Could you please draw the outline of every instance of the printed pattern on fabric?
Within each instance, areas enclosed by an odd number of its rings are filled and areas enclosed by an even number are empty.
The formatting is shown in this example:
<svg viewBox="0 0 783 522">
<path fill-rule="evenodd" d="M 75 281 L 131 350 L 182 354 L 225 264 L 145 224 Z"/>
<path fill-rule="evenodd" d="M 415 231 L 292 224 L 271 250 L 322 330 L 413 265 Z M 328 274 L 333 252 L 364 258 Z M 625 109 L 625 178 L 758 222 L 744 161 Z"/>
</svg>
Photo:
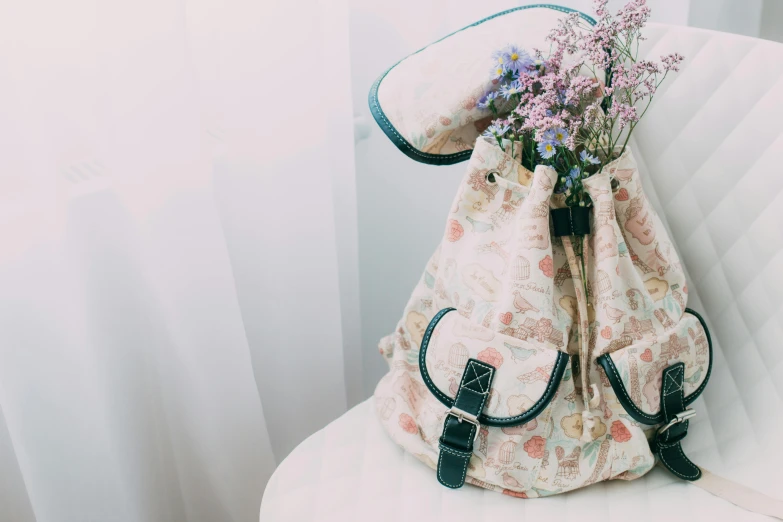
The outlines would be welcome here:
<svg viewBox="0 0 783 522">
<path fill-rule="evenodd" d="M 450 398 L 454 398 L 458 389 L 460 380 L 469 359 L 477 359 L 503 371 L 496 372 L 484 413 L 493 417 L 505 418 L 518 416 L 530 409 L 544 397 L 550 383 L 558 354 L 557 350 L 546 346 L 542 343 L 526 342 L 497 333 L 474 323 L 452 311 L 439 321 L 430 338 L 426 352 L 427 373 L 435 386 Z"/>
<path fill-rule="evenodd" d="M 684 396 L 692 394 L 702 385 L 707 377 L 709 362 L 709 347 L 706 333 L 699 320 L 694 316 L 686 314 L 676 327 L 666 332 L 661 338 L 633 344 L 628 348 L 609 354 L 618 372 L 617 377 L 622 380 L 632 402 L 644 413 L 652 415 L 659 413 L 661 408 L 660 399 L 662 373 L 667 367 L 682 361 L 685 365 L 684 388 Z"/>
<path fill-rule="evenodd" d="M 611 478 L 632 479 L 647 473 L 654 464 L 645 433 L 650 427 L 634 421 L 623 408 L 595 357 L 609 352 L 628 392 L 643 411 L 656 412 L 662 369 L 672 362 L 685 361 L 687 389 L 695 389 L 706 378 L 708 359 L 705 334 L 698 320 L 684 313 L 688 293 L 679 260 L 665 230 L 644 195 L 632 155 L 628 152 L 586 183 L 595 204 L 587 266 L 588 281 L 589 363 L 585 369 L 578 366 L 577 298 L 562 242 L 549 231 L 549 209 L 562 206 L 562 198 L 552 194 L 556 174 L 551 168 L 539 166 L 533 174 L 493 143 L 479 138 L 448 216 L 442 242 L 430 259 L 394 333 L 382 339 L 378 348 L 391 367 L 374 392 L 377 415 L 394 441 L 435 469 L 446 408 L 428 389 L 417 366 L 421 344 L 430 320 L 443 308 L 457 309 L 445 315 L 432 332 L 425 360 L 432 381 L 441 393 L 454 398 L 466 361 L 473 357 L 497 368 L 484 414 L 495 417 L 515 416 L 529 410 L 542 394 L 558 351 L 572 356 L 554 397 L 537 417 L 518 427 L 481 427 L 468 468 L 466 482 L 522 498 L 552 495 Z M 588 382 L 599 391 L 590 409 L 595 423 L 585 440 L 581 371 L 587 371 Z M 612 176 L 620 182 L 612 189 Z"/>
</svg>

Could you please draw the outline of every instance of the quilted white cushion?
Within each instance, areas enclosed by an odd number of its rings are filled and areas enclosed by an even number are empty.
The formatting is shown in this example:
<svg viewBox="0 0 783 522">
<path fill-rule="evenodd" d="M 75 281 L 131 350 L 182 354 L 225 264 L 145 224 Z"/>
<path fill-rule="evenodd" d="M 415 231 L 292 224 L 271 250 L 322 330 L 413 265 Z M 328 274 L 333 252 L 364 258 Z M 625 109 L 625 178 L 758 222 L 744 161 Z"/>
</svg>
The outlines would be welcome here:
<svg viewBox="0 0 783 522">
<path fill-rule="evenodd" d="M 677 50 L 687 57 L 681 72 L 665 84 L 636 133 L 635 151 L 650 194 L 671 232 L 689 276 L 689 306 L 704 313 L 713 336 L 715 356 L 713 375 L 705 393 L 692 405 L 698 412 L 683 446 L 693 460 L 711 470 L 777 497 L 783 496 L 783 398 L 783 182 L 783 44 L 691 28 L 650 25 L 644 53 L 655 56 Z M 361 404 L 304 442 L 280 465 L 268 485 L 261 508 L 262 522 L 317 521 L 561 520 L 619 522 L 629 520 L 767 520 L 748 513 L 656 469 L 638 481 L 602 483 L 574 492 L 545 499 L 521 500 L 467 486 L 453 492 L 439 485 L 431 470 L 392 444 L 375 419 L 370 402 Z"/>
<path fill-rule="evenodd" d="M 643 478 L 630 482 L 621 481 L 603 482 L 565 494 L 541 499 L 525 500 L 510 497 L 468 485 L 458 490 L 447 489 L 438 483 L 432 470 L 394 444 L 376 420 L 372 400 L 367 400 L 303 442 L 278 468 L 267 486 L 261 508 L 260 522 L 453 522 L 458 521 L 485 522 L 563 521 L 640 522 L 655 521 L 712 522 L 720 520 L 769 520 L 765 517 L 750 514 L 674 477 L 666 471 L 657 467 Z M 755 474 L 764 467 L 761 463 L 755 463 L 752 483 L 771 479 L 774 490 L 775 473 Z M 745 465 L 743 479 L 751 476 Z"/>
</svg>

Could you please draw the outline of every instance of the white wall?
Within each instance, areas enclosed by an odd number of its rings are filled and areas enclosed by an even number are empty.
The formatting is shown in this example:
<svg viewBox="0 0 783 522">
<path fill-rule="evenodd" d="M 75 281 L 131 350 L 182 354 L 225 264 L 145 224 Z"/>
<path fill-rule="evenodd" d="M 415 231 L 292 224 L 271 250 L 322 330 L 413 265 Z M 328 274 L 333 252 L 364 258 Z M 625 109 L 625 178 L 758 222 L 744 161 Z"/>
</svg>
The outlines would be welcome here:
<svg viewBox="0 0 783 522">
<path fill-rule="evenodd" d="M 689 0 L 690 6 L 688 20 L 688 25 L 703 28 L 757 37 L 759 36 L 762 9 L 764 0 Z M 776 2 L 781 0 L 767 0 L 767 3 Z"/>
<path fill-rule="evenodd" d="M 372 120 L 367 107 L 367 94 L 376 77 L 398 60 L 446 34 L 500 11 L 529 3 L 492 0 L 399 0 L 392 2 L 353 0 L 351 4 L 351 45 L 354 109 L 362 129 L 370 134 L 358 142 L 355 150 L 358 209 L 359 274 L 362 323 L 361 332 L 365 396 L 370 396 L 378 380 L 388 369 L 376 349 L 378 340 L 393 331 L 411 291 L 442 234 L 445 218 L 465 164 L 443 167 L 427 166 L 413 161 L 396 149 Z M 648 0 L 655 22 L 696 26 L 753 35 L 759 35 L 762 0 Z M 763 27 L 767 34 L 780 36 L 783 19 L 783 0 L 768 0 L 766 9 L 776 20 L 765 19 Z M 592 0 L 561 0 L 555 3 L 590 13 Z M 624 4 L 624 0 L 611 0 L 610 5 L 614 10 Z"/>
<path fill-rule="evenodd" d="M 761 24 L 759 36 L 762 38 L 779 42 L 783 42 L 783 0 L 765 0 L 763 4 L 761 19 Z"/>
</svg>

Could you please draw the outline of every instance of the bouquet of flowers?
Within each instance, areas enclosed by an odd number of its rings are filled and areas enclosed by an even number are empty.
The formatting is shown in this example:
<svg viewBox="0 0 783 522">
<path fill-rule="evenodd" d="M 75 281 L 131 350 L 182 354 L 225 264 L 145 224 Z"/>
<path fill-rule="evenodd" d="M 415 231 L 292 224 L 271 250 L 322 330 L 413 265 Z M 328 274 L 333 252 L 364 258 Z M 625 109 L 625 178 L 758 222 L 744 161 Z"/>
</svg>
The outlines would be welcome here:
<svg viewBox="0 0 783 522">
<path fill-rule="evenodd" d="M 563 17 L 546 38 L 552 44 L 548 55 L 537 48 L 529 52 L 511 44 L 493 53 L 493 88 L 480 99 L 479 106 L 490 110 L 498 117 L 483 134 L 498 141 L 498 145 L 532 171 L 537 164 L 549 165 L 559 173 L 555 191 L 565 195 L 566 206 L 589 207 L 591 202 L 582 185 L 583 181 L 622 154 L 634 129 L 646 111 L 656 91 L 670 71 L 677 71 L 684 57 L 677 53 L 661 56 L 660 61 L 638 60 L 640 42 L 645 39 L 641 33 L 651 12 L 645 0 L 632 0 L 612 16 L 607 7 L 608 0 L 594 0 L 596 24 L 590 25 L 575 12 Z"/>
</svg>

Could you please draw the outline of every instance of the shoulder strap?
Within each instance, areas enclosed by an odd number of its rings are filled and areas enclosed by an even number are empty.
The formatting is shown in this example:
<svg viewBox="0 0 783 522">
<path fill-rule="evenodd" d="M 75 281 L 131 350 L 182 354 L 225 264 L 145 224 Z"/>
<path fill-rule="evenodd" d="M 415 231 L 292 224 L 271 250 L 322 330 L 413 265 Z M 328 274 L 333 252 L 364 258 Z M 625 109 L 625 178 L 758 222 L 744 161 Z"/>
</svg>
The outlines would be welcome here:
<svg viewBox="0 0 783 522">
<path fill-rule="evenodd" d="M 783 501 L 768 496 L 760 492 L 712 473 L 700 467 L 701 478 L 691 483 L 702 489 L 748 511 L 783 520 Z"/>
<path fill-rule="evenodd" d="M 695 415 L 695 410 L 685 408 L 683 387 L 684 381 L 684 363 L 681 362 L 668 367 L 663 371 L 661 389 L 661 409 L 664 415 L 664 423 L 656 434 L 653 443 L 653 451 L 658 454 L 661 465 L 680 478 L 687 480 L 699 487 L 744 509 L 783 520 L 783 501 L 776 499 L 714 474 L 694 464 L 683 452 L 681 442 L 687 434 L 689 419 Z"/>
</svg>

